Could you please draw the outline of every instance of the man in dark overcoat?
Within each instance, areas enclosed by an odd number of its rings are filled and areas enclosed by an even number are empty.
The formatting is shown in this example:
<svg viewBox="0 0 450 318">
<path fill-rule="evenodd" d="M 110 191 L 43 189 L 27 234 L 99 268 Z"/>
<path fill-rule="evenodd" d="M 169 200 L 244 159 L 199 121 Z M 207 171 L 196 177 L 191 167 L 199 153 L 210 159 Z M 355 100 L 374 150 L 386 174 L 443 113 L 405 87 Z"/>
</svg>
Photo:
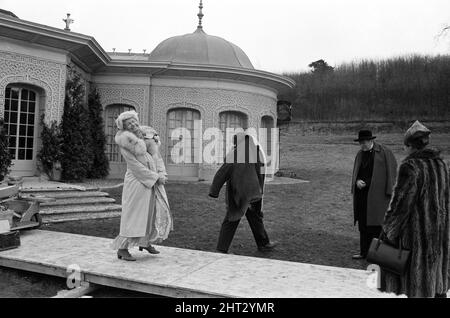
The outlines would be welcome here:
<svg viewBox="0 0 450 318">
<path fill-rule="evenodd" d="M 354 219 L 354 224 L 358 223 L 360 235 L 360 253 L 353 256 L 353 259 L 365 259 L 372 240 L 380 235 L 381 229 L 394 187 L 397 169 L 397 162 L 391 150 L 385 146 L 378 143 L 374 142 L 375 137 L 370 130 L 361 130 L 356 141 L 360 143 L 361 148 L 356 157 L 354 165 L 351 190 L 353 195 Z"/>
<path fill-rule="evenodd" d="M 209 191 L 209 197 L 218 198 L 222 186 L 227 183 L 225 196 L 227 212 L 222 224 L 217 245 L 217 251 L 223 253 L 228 253 L 234 235 L 242 217 L 245 215 L 248 221 L 256 242 L 259 251 L 264 252 L 270 251 L 276 246 L 276 242 L 270 242 L 269 238 L 264 226 L 262 207 L 265 177 L 264 171 L 265 155 L 259 147 L 253 137 L 244 133 L 237 133 L 234 138 L 234 148 L 228 153 L 224 163 L 216 173 Z"/>
</svg>

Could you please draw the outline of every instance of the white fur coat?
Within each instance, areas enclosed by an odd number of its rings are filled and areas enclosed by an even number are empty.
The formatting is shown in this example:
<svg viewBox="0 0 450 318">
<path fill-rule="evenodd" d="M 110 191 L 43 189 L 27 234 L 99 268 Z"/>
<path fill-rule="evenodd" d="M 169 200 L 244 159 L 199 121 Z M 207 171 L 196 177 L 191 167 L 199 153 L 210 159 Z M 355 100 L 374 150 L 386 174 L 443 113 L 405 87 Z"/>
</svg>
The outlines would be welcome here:
<svg viewBox="0 0 450 318">
<path fill-rule="evenodd" d="M 119 130 L 115 137 L 115 142 L 122 148 L 132 153 L 136 156 L 139 161 L 145 165 L 147 160 L 145 157 L 148 152 L 147 147 L 145 140 L 139 138 L 134 134 L 128 131 L 124 130 Z M 159 148 L 161 145 L 159 138 L 156 142 L 158 149 L 159 156 L 152 158 L 148 164 L 152 165 L 151 168 L 155 168 L 157 172 L 161 175 L 167 176 L 166 169 L 160 153 L 159 152 Z M 147 126 L 141 126 L 141 131 L 152 139 L 154 135 L 157 135 L 156 131 L 152 128 Z"/>
<path fill-rule="evenodd" d="M 155 162 L 152 157 L 147 151 L 144 140 L 140 139 L 131 132 L 120 130 L 115 137 L 115 141 L 119 145 L 121 153 L 127 163 L 127 171 L 125 175 L 122 199 L 122 211 L 120 231 L 120 236 L 127 237 L 142 237 L 150 235 L 153 242 L 158 242 L 167 238 L 168 234 L 172 228 L 172 220 L 169 209 L 169 206 L 164 186 L 157 183 L 157 181 L 161 175 L 157 170 Z"/>
</svg>

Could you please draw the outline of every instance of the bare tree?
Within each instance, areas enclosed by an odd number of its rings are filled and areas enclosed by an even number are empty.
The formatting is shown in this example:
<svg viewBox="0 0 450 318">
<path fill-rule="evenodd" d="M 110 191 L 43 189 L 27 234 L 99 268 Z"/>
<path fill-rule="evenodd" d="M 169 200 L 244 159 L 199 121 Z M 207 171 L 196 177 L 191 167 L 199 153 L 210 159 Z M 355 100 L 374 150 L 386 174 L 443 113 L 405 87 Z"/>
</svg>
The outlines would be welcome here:
<svg viewBox="0 0 450 318">
<path fill-rule="evenodd" d="M 450 38 L 450 24 L 446 24 L 448 25 L 443 26 L 441 30 L 436 37 L 438 41 L 441 40 L 443 40 L 447 38 Z"/>
</svg>

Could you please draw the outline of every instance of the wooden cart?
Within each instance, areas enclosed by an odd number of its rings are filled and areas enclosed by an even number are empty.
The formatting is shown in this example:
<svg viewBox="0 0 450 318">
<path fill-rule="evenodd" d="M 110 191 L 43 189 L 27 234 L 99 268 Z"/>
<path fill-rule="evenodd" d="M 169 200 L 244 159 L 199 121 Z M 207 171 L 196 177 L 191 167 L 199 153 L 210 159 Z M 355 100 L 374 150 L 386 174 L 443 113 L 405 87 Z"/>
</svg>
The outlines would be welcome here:
<svg viewBox="0 0 450 318">
<path fill-rule="evenodd" d="M 28 195 L 23 195 L 20 190 L 21 188 L 21 184 L 17 184 L 0 188 L 0 205 L 14 212 L 13 223 L 11 227 L 11 231 L 39 228 L 42 224 L 42 218 L 39 212 L 41 203 L 54 201 L 56 199 L 47 197 Z"/>
</svg>

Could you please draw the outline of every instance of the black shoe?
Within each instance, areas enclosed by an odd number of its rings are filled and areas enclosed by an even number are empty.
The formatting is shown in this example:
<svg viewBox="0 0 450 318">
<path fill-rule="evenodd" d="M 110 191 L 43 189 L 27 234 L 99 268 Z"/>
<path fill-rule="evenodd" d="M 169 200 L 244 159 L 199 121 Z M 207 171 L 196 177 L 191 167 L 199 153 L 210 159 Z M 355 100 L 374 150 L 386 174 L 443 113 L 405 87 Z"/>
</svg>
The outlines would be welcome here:
<svg viewBox="0 0 450 318">
<path fill-rule="evenodd" d="M 217 248 L 216 252 L 217 250 L 217 253 L 227 254 L 231 255 L 235 255 L 233 253 L 226 251 L 218 250 Z"/>
<path fill-rule="evenodd" d="M 269 242 L 269 243 L 263 246 L 258 246 L 258 250 L 261 252 L 269 252 L 273 250 L 278 244 L 277 242 Z"/>
<path fill-rule="evenodd" d="M 119 251 L 118 249 L 117 255 L 118 259 L 128 261 L 136 261 L 136 258 L 135 258 L 131 255 L 127 249 L 120 249 Z"/>
<path fill-rule="evenodd" d="M 139 247 L 139 251 L 141 251 L 145 250 L 151 254 L 159 254 L 160 252 L 156 250 L 153 246 L 149 245 L 148 247 Z"/>
<path fill-rule="evenodd" d="M 357 260 L 365 259 L 365 256 L 364 256 L 360 254 L 356 254 L 352 256 L 352 259 Z"/>
</svg>

